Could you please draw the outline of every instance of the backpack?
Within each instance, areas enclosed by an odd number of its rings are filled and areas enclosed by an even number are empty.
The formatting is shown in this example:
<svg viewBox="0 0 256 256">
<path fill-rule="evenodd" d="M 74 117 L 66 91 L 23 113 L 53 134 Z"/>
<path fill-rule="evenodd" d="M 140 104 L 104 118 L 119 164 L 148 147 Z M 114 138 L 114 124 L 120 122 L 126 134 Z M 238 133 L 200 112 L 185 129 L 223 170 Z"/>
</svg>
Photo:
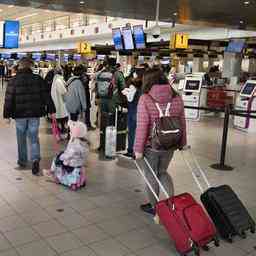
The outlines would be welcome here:
<svg viewBox="0 0 256 256">
<path fill-rule="evenodd" d="M 154 101 L 154 103 L 159 112 L 159 117 L 155 120 L 151 136 L 151 145 L 152 149 L 158 150 L 162 150 L 166 151 L 179 148 L 182 137 L 182 133 L 180 119 L 179 117 L 171 117 L 170 115 L 171 103 L 169 103 L 168 102 L 166 110 L 164 115 L 163 112 L 160 107 L 159 103 L 158 103 Z"/>
<path fill-rule="evenodd" d="M 113 89 L 113 82 L 112 84 L 113 77 L 112 73 L 107 71 L 104 71 L 100 73 L 97 78 L 97 89 L 98 97 L 103 98 L 110 98 L 112 97 Z"/>
</svg>

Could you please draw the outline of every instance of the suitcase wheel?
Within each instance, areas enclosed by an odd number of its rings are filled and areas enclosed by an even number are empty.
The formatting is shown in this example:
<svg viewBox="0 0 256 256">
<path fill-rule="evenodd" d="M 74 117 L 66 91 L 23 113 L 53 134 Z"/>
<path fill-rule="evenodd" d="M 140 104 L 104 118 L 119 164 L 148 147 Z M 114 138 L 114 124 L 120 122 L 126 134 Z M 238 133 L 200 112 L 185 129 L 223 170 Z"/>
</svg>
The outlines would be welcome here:
<svg viewBox="0 0 256 256">
<path fill-rule="evenodd" d="M 227 240 L 229 243 L 233 243 L 233 240 L 232 235 L 228 235 L 230 236 L 227 238 Z"/>
<path fill-rule="evenodd" d="M 218 238 L 216 237 L 214 240 L 214 244 L 217 248 L 218 247 L 220 246 L 220 242 Z"/>
<path fill-rule="evenodd" d="M 205 251 L 209 251 L 210 250 L 209 246 L 206 245 L 201 248 Z"/>
<path fill-rule="evenodd" d="M 241 233 L 241 237 L 242 239 L 246 239 L 247 237 L 246 233 L 244 231 L 242 232 Z"/>
<path fill-rule="evenodd" d="M 255 232 L 255 226 L 253 226 L 253 228 L 252 226 L 250 230 L 253 235 Z"/>
</svg>

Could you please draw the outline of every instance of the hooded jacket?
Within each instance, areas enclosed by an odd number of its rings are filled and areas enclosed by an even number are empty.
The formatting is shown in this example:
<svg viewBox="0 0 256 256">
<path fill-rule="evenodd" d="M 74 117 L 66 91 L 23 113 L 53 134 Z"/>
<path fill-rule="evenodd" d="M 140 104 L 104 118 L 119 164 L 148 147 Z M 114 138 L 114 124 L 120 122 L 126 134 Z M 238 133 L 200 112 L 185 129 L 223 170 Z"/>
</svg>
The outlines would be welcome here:
<svg viewBox="0 0 256 256">
<path fill-rule="evenodd" d="M 43 116 L 47 113 L 46 109 L 48 109 L 49 113 L 55 113 L 55 108 L 52 100 L 47 89 L 45 81 L 38 75 L 33 74 L 32 69 L 24 69 L 18 71 L 17 75 L 9 81 L 6 91 L 5 97 L 4 110 L 4 118 L 14 118 L 12 119 L 21 118 L 38 118 Z"/>
<path fill-rule="evenodd" d="M 153 127 L 155 121 L 159 116 L 159 112 L 156 107 L 152 99 L 152 98 L 157 102 L 158 102 L 162 110 L 166 109 L 168 103 L 171 103 L 170 116 L 180 117 L 182 133 L 181 148 L 185 146 L 187 142 L 186 129 L 186 123 L 184 109 L 183 99 L 179 96 L 174 97 L 173 92 L 169 84 L 166 85 L 154 85 L 149 92 L 150 96 L 143 94 L 140 98 L 138 106 L 137 117 L 137 121 L 136 138 L 135 142 L 134 151 L 138 153 L 143 153 L 146 147 L 150 145 L 150 138 Z"/>
</svg>

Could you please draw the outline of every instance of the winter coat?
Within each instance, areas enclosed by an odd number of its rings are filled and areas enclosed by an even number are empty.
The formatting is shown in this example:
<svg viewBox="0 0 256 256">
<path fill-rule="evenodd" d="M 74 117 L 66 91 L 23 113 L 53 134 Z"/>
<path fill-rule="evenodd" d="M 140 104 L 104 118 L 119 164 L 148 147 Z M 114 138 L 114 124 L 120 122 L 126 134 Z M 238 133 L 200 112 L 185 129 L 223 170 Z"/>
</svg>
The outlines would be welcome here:
<svg viewBox="0 0 256 256">
<path fill-rule="evenodd" d="M 59 119 L 63 118 L 68 117 L 68 112 L 64 101 L 64 97 L 67 92 L 67 90 L 65 86 L 66 85 L 62 76 L 58 74 L 54 77 L 51 90 L 51 96 L 55 105 L 56 111 L 56 118 Z"/>
<path fill-rule="evenodd" d="M 63 154 L 61 154 L 60 159 L 66 165 L 72 167 L 81 167 L 83 166 L 89 151 L 88 143 L 78 138 L 73 138 L 75 139 L 71 139 L 67 146 L 67 147 Z"/>
<path fill-rule="evenodd" d="M 138 106 L 137 115 L 137 121 L 136 138 L 135 142 L 134 151 L 139 153 L 143 153 L 146 147 L 150 145 L 150 138 L 155 120 L 159 117 L 159 112 L 151 98 L 151 97 L 159 103 L 162 110 L 166 109 L 168 103 L 171 103 L 170 116 L 180 117 L 182 134 L 182 138 L 180 146 L 181 148 L 185 146 L 187 142 L 186 131 L 186 123 L 184 111 L 184 106 L 182 98 L 179 96 L 173 97 L 173 92 L 169 84 L 165 85 L 154 85 L 149 92 L 150 96 L 143 94 L 140 98 Z"/>
<path fill-rule="evenodd" d="M 73 114 L 80 113 L 83 111 L 86 111 L 87 107 L 85 92 L 83 85 L 79 77 L 73 76 L 75 77 L 70 78 L 68 82 L 67 81 L 68 89 L 67 93 L 64 98 L 65 99 L 66 107 L 69 113 Z"/>
<path fill-rule="evenodd" d="M 24 69 L 18 71 L 16 76 L 10 80 L 7 86 L 5 97 L 4 110 L 4 118 L 11 118 L 15 119 L 20 118 L 37 118 L 45 116 L 48 108 L 49 113 L 55 113 L 55 109 L 54 104 L 48 91 L 44 80 L 38 75 L 33 74 L 32 69 Z"/>
</svg>

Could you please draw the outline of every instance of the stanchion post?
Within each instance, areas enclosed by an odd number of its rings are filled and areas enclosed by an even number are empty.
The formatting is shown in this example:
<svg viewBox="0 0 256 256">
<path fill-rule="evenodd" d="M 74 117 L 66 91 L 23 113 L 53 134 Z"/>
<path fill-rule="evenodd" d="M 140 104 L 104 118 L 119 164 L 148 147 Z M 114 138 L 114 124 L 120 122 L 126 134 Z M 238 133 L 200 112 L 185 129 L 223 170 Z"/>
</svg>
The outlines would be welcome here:
<svg viewBox="0 0 256 256">
<path fill-rule="evenodd" d="M 225 165 L 226 150 L 227 146 L 228 132 L 229 127 L 230 111 L 230 105 L 227 105 L 225 109 L 224 125 L 223 130 L 222 142 L 221 149 L 220 163 L 215 164 L 211 165 L 211 169 L 212 168 L 216 170 L 227 171 L 232 171 L 233 169 L 233 167 Z"/>
</svg>

